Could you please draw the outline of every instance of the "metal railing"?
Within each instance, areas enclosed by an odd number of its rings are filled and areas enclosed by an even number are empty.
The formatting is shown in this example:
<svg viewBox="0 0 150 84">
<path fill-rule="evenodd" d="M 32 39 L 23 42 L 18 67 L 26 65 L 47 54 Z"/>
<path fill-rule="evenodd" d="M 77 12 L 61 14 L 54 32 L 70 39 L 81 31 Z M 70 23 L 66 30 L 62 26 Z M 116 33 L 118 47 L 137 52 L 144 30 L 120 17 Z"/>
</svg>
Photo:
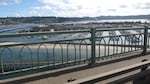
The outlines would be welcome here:
<svg viewBox="0 0 150 84">
<path fill-rule="evenodd" d="M 146 28 L 114 28 L 98 29 L 90 28 L 92 29 L 78 30 L 67 31 L 45 32 L 37 32 L 10 34 L 1 34 L 0 37 L 1 44 L 0 45 L 0 74 L 5 74 L 19 72 L 36 69 L 43 68 L 45 68 L 49 70 L 52 69 L 63 67 L 76 65 L 85 63 L 89 64 L 93 64 L 100 59 L 103 60 L 104 57 L 111 57 L 109 56 L 125 53 L 134 51 L 143 50 L 142 54 L 146 54 L 148 46 L 149 46 L 149 40 L 148 27 L 144 27 Z M 132 30 L 136 30 L 140 31 L 140 32 L 132 34 L 133 33 L 128 33 Z M 117 35 L 115 35 L 114 31 L 115 32 L 121 32 Z M 108 36 L 104 34 L 108 34 L 110 36 Z M 10 41 L 8 42 L 3 42 L 5 41 Z"/>
</svg>

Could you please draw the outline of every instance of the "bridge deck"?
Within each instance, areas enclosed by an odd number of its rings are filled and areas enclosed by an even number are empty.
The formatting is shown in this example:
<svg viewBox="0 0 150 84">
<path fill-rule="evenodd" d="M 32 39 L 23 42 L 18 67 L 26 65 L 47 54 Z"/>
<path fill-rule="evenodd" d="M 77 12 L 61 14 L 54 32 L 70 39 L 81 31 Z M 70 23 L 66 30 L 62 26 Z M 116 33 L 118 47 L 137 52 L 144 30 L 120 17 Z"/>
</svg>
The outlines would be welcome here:
<svg viewBox="0 0 150 84">
<path fill-rule="evenodd" d="M 43 72 L 36 74 L 26 76 L 17 78 L 14 78 L 6 80 L 1 80 L 0 79 L 1 83 L 5 83 L 4 82 L 12 84 L 12 82 L 16 83 L 16 84 L 20 83 L 29 84 L 43 84 L 41 83 L 46 84 L 62 84 L 67 83 L 68 80 L 72 80 L 76 79 L 77 80 L 83 78 L 84 78 L 98 74 L 99 74 L 110 71 L 120 68 L 126 67 L 126 66 L 134 64 L 141 62 L 142 59 L 146 59 L 150 60 L 150 55 L 144 55 L 146 56 L 141 56 L 133 58 L 125 59 L 127 60 L 119 61 L 115 62 L 106 64 L 103 65 L 102 63 L 98 63 L 92 66 L 86 65 L 87 64 L 82 65 L 69 67 L 55 70 L 47 71 L 48 72 Z M 114 80 L 116 79 L 114 78 L 107 80 L 101 82 L 100 84 L 104 84 L 113 79 Z M 138 54 L 141 52 L 137 52 L 135 53 L 129 54 L 125 56 L 122 57 L 127 57 L 131 55 Z M 129 73 L 126 75 L 136 73 L 139 71 L 135 71 L 131 73 Z M 120 76 L 122 77 L 126 76 L 125 74 L 124 76 Z M 129 83 L 131 83 L 130 81 Z"/>
</svg>

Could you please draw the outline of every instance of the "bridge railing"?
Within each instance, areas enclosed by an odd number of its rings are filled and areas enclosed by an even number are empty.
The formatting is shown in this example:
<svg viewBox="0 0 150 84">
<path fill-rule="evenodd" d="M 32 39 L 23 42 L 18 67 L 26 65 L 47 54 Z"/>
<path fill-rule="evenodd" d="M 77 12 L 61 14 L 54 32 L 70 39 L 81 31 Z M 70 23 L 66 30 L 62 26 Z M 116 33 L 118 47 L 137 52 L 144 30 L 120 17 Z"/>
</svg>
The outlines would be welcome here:
<svg viewBox="0 0 150 84">
<path fill-rule="evenodd" d="M 68 66 L 72 66 L 81 64 L 85 63 L 89 64 L 93 64 L 100 59 L 103 60 L 103 58 L 112 56 L 113 55 L 121 54 L 140 50 L 143 50 L 143 54 L 146 54 L 146 51 L 149 44 L 149 40 L 148 27 L 145 27 L 141 28 L 114 28 L 98 29 L 90 28 L 92 29 L 74 30 L 68 31 L 64 31 L 48 32 L 50 31 L 42 32 L 30 32 L 11 34 L 1 34 L 0 37 L 1 44 L 0 45 L 0 74 L 5 74 L 19 72 L 30 70 L 39 69 L 44 69 L 48 70 L 52 69 L 61 68 Z M 130 33 L 133 31 L 137 31 L 139 33 Z"/>
</svg>

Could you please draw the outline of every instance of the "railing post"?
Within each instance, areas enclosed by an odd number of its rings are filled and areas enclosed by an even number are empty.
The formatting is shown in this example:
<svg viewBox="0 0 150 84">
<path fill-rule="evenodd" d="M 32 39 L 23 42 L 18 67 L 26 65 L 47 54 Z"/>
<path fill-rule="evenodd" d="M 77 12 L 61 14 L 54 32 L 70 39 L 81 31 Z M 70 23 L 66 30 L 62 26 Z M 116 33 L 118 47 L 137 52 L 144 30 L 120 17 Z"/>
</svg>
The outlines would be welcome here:
<svg viewBox="0 0 150 84">
<path fill-rule="evenodd" d="M 3 64 L 2 55 L 0 55 L 0 70 L 2 74 L 4 72 L 4 68 Z"/>
<path fill-rule="evenodd" d="M 90 38 L 91 42 L 91 63 L 89 64 L 95 64 L 96 59 L 95 52 L 96 54 L 95 48 L 96 44 L 95 46 L 95 38 L 96 40 L 95 36 L 96 30 L 95 28 L 91 28 L 91 40 Z"/>
<path fill-rule="evenodd" d="M 147 51 L 147 42 L 148 30 L 148 26 L 145 26 L 144 29 L 144 41 L 143 50 L 142 54 L 145 55 L 146 55 Z"/>
</svg>

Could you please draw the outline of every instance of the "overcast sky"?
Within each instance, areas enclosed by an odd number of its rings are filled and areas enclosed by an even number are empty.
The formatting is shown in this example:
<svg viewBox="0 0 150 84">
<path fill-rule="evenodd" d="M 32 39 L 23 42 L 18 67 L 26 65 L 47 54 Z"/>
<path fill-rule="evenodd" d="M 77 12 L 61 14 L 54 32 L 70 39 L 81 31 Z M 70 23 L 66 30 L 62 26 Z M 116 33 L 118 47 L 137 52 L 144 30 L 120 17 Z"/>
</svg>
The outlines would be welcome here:
<svg viewBox="0 0 150 84">
<path fill-rule="evenodd" d="M 103 16 L 109 15 L 113 16 L 114 15 L 141 15 L 150 14 L 150 0 L 0 0 L 0 17 L 11 17 L 18 16 L 16 17 L 29 16 L 53 16 L 72 17 L 82 17 L 89 16 L 91 17 L 105 15 Z"/>
</svg>

